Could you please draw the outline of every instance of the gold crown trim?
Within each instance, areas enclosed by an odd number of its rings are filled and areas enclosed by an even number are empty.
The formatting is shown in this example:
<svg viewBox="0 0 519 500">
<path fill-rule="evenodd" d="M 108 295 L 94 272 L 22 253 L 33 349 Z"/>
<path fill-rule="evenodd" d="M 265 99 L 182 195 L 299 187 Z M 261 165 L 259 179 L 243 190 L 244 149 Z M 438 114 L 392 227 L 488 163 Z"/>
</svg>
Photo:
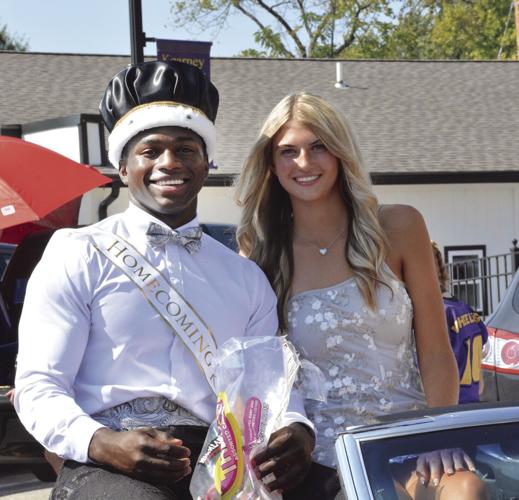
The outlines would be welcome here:
<svg viewBox="0 0 519 500">
<path fill-rule="evenodd" d="M 112 131 L 132 114 L 142 109 L 164 106 L 167 107 L 182 107 L 193 111 L 201 115 L 210 121 L 207 115 L 203 111 L 198 108 L 194 106 L 186 105 L 186 104 L 174 101 L 153 101 L 155 102 L 145 103 L 137 106 L 133 108 L 120 118 L 115 124 Z"/>
</svg>

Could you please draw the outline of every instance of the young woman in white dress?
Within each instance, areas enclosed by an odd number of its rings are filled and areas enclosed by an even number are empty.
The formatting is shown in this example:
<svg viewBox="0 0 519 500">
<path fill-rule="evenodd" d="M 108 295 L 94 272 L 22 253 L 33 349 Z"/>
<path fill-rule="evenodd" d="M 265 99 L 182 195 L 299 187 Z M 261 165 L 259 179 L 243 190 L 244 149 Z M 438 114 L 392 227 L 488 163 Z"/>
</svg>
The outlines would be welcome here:
<svg viewBox="0 0 519 500">
<path fill-rule="evenodd" d="M 237 235 L 241 253 L 257 262 L 266 274 L 278 296 L 278 311 L 282 327 L 302 354 L 320 367 L 327 379 L 328 400 L 325 406 L 309 402 L 306 409 L 317 430 L 313 462 L 305 482 L 297 490 L 285 493 L 285 498 L 334 498 L 339 489 L 333 446 L 335 435 L 349 425 L 374 422 L 381 415 L 417 408 L 452 405 L 458 402 L 458 378 L 456 362 L 450 345 L 429 237 L 423 218 L 416 209 L 405 205 L 380 205 L 373 193 L 368 175 L 363 169 L 359 149 L 344 117 L 322 98 L 304 93 L 288 95 L 272 110 L 252 148 L 236 187 L 236 195 L 243 212 Z M 406 474 L 400 476 L 397 489 L 401 498 L 486 499 L 484 484 L 472 470 L 474 466 L 469 456 L 460 449 L 420 456 Z"/>
</svg>

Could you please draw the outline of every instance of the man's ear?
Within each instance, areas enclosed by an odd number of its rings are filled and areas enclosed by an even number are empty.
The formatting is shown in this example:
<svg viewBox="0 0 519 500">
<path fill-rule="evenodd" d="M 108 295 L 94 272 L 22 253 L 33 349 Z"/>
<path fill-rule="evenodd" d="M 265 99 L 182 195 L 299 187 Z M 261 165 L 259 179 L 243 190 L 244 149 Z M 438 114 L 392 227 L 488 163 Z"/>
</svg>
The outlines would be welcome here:
<svg viewBox="0 0 519 500">
<path fill-rule="evenodd" d="M 119 165 L 119 176 L 121 180 L 124 185 L 128 185 L 128 175 L 126 166 L 126 162 L 124 160 L 120 160 Z"/>
<path fill-rule="evenodd" d="M 204 167 L 204 177 L 207 178 L 209 174 L 210 166 L 210 164 L 206 156 L 204 159 L 205 166 Z"/>
</svg>

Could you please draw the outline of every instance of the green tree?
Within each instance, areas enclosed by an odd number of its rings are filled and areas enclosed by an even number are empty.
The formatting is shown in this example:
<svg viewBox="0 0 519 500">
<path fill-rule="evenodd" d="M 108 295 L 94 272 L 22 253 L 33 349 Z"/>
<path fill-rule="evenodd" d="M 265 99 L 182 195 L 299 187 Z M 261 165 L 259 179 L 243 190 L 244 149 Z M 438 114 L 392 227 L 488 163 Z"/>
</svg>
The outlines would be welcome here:
<svg viewBox="0 0 519 500">
<path fill-rule="evenodd" d="M 408 0 L 403 3 L 393 19 L 375 23 L 371 31 L 356 39 L 355 43 L 342 52 L 341 57 L 357 58 L 404 59 L 496 59 L 501 49 L 500 59 L 513 59 L 516 53 L 514 23 L 510 18 L 511 0 Z"/>
<path fill-rule="evenodd" d="M 496 59 L 501 46 L 502 50 L 501 55 L 503 59 L 512 59 L 516 51 L 515 33 L 513 16 L 505 32 L 506 23 L 511 5 L 510 0 L 475 0 L 471 2 L 453 2 L 445 5 L 442 13 L 438 18 L 431 32 L 431 39 L 434 57 L 452 59 Z"/>
<path fill-rule="evenodd" d="M 399 2 L 399 7 L 395 9 L 393 18 L 389 18 L 375 21 L 368 32 L 358 37 L 352 45 L 342 52 L 341 56 L 346 58 L 387 59 L 429 59 L 432 55 L 431 34 L 437 12 L 438 6 L 423 0 L 408 0 Z"/>
<path fill-rule="evenodd" d="M 253 39 L 262 49 L 247 49 L 239 55 L 254 57 L 331 57 L 377 59 L 494 59 L 499 56 L 503 59 L 514 59 L 516 52 L 515 30 L 513 16 L 510 20 L 511 0 L 370 0 L 182 0 L 172 2 L 172 10 L 176 23 L 198 28 L 202 31 L 213 30 L 213 34 L 226 27 L 229 16 L 239 14 L 248 17 L 258 26 Z"/>
<path fill-rule="evenodd" d="M 251 49 L 244 51 L 241 55 L 256 56 L 312 58 L 313 57 L 337 57 L 359 37 L 365 34 L 375 20 L 392 15 L 390 0 L 244 0 L 181 0 L 172 2 L 172 11 L 175 24 L 191 27 L 200 32 L 210 31 L 213 35 L 226 27 L 229 16 L 239 14 L 252 20 L 258 28 L 254 35 L 255 42 L 260 46 L 261 50 Z"/>
<path fill-rule="evenodd" d="M 20 38 L 10 34 L 7 28 L 7 25 L 3 24 L 5 25 L 0 26 L 0 50 L 25 51 L 29 48 L 27 42 Z"/>
</svg>

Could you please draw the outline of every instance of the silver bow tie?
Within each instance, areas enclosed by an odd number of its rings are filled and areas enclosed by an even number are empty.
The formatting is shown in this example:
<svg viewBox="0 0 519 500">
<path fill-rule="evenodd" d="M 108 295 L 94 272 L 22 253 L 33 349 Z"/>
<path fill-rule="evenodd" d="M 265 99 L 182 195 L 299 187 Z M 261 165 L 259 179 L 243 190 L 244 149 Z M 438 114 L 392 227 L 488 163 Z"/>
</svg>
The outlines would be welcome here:
<svg viewBox="0 0 519 500">
<path fill-rule="evenodd" d="M 200 250 L 201 244 L 202 229 L 198 226 L 190 227 L 179 231 L 166 228 L 156 223 L 151 222 L 146 233 L 149 243 L 153 246 L 164 246 L 169 241 L 176 244 L 181 245 L 191 254 Z"/>
</svg>

